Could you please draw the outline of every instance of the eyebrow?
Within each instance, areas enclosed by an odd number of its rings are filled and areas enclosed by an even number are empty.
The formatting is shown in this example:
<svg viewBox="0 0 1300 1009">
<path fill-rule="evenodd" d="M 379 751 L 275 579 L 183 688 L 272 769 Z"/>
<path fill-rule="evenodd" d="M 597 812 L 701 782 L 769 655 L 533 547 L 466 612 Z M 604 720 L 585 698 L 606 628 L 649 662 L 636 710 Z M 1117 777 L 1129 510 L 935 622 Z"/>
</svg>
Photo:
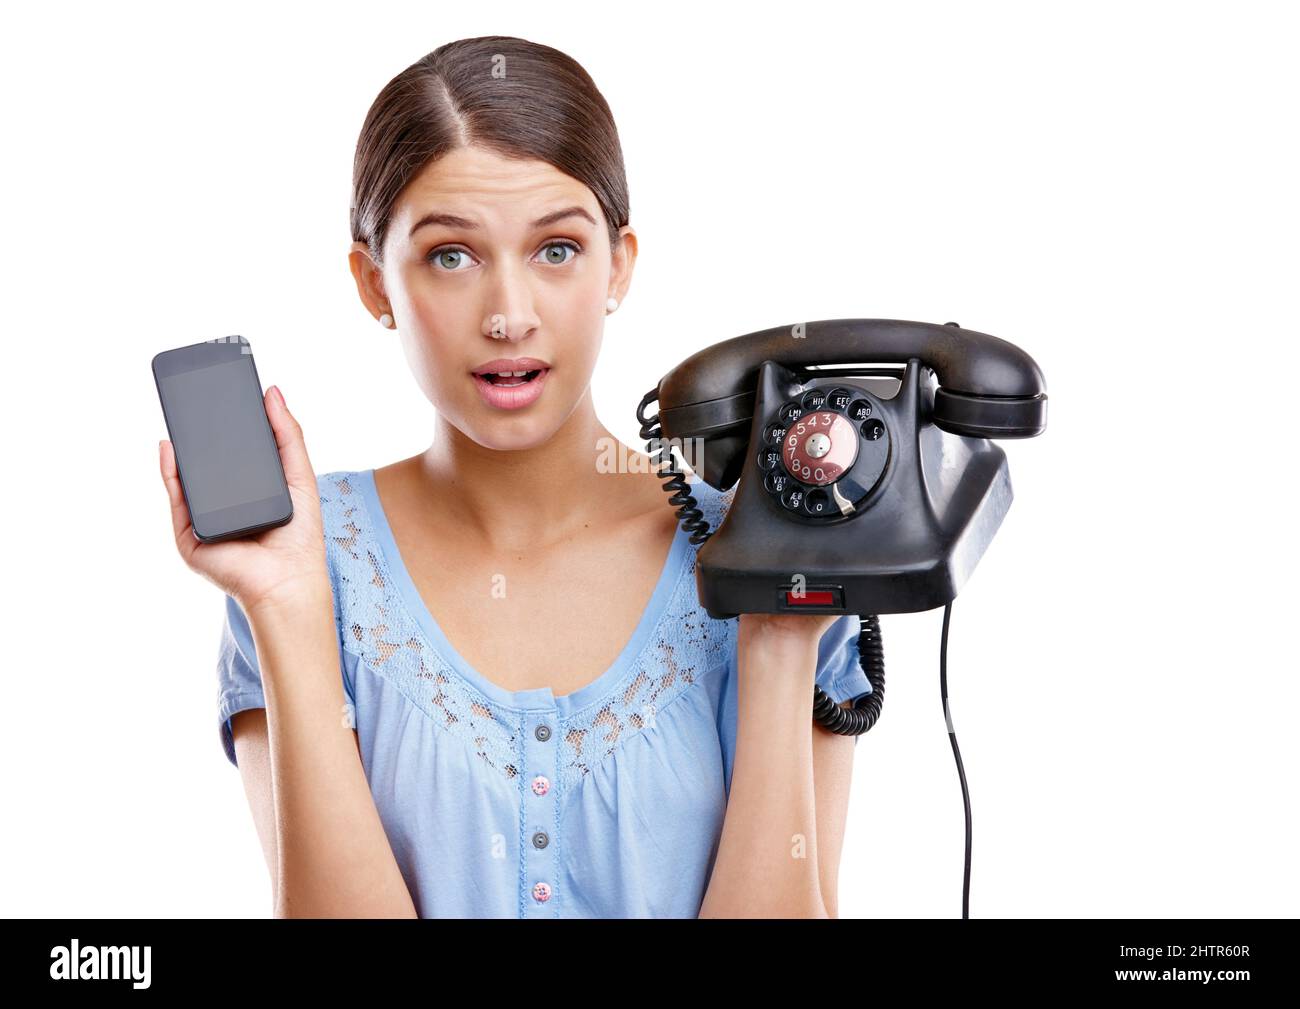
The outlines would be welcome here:
<svg viewBox="0 0 1300 1009">
<path fill-rule="evenodd" d="M 475 231 L 478 227 L 477 223 L 457 215 L 443 212 L 430 212 L 419 219 L 411 228 L 408 237 L 412 236 L 421 228 L 427 225 L 438 225 Z M 596 222 L 589 212 L 580 206 L 576 205 L 549 213 L 531 223 L 531 229 L 538 229 L 554 224 L 561 220 L 574 216 L 580 216 L 594 226 Z"/>
</svg>

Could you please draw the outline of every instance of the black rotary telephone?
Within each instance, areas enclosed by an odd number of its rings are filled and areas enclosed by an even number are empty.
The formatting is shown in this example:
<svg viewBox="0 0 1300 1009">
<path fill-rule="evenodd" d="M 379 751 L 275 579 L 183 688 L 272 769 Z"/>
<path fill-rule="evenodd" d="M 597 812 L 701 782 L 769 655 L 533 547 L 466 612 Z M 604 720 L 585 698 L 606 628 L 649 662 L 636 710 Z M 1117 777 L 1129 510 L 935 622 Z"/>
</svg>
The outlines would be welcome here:
<svg viewBox="0 0 1300 1009">
<path fill-rule="evenodd" d="M 874 726 L 883 703 L 884 663 L 877 615 L 945 608 L 941 654 L 942 693 L 947 716 L 946 647 L 950 605 L 988 546 L 1012 500 L 1006 455 L 988 439 L 1033 437 L 1045 430 L 1047 400 L 1041 371 L 1028 355 L 1007 341 L 956 325 L 880 319 L 812 321 L 750 333 L 706 348 L 677 365 L 642 399 L 637 415 L 648 452 L 684 528 L 700 548 L 696 561 L 697 595 L 711 618 L 726 619 L 745 613 L 859 613 L 859 654 L 873 691 L 842 709 L 815 685 L 814 718 L 834 733 L 857 736 Z M 740 484 L 724 521 L 711 532 L 671 452 L 676 449 L 704 481 L 721 491 Z M 965 796 L 967 792 L 959 752 L 949 729 Z M 967 797 L 967 882 L 969 878 L 969 802 Z M 647 419 L 645 408 L 657 400 L 657 416 Z"/>
</svg>

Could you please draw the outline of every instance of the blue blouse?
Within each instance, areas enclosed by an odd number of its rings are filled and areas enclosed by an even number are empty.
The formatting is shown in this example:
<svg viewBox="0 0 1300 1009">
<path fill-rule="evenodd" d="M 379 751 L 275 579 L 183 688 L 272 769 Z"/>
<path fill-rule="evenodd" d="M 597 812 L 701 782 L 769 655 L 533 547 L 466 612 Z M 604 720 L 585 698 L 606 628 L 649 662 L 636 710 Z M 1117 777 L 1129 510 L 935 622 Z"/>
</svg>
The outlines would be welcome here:
<svg viewBox="0 0 1300 1009">
<path fill-rule="evenodd" d="M 713 620 L 698 603 L 694 546 L 680 526 L 648 606 L 615 663 L 588 686 L 558 697 L 548 687 L 509 692 L 486 679 L 453 648 L 420 596 L 400 556 L 376 491 L 372 470 L 331 472 L 317 477 L 339 641 L 340 669 L 346 698 L 353 708 L 364 771 L 391 847 L 420 917 L 577 918 L 697 917 L 712 870 L 730 788 L 737 722 L 736 619 Z M 218 663 L 220 734 L 227 758 L 236 763 L 229 719 L 238 711 L 265 706 L 251 630 L 239 604 L 227 595 Z M 872 692 L 857 656 L 858 616 L 840 617 L 820 640 L 817 682 L 836 702 Z M 717 529 L 733 495 L 697 480 L 690 486 L 711 528 Z"/>
</svg>

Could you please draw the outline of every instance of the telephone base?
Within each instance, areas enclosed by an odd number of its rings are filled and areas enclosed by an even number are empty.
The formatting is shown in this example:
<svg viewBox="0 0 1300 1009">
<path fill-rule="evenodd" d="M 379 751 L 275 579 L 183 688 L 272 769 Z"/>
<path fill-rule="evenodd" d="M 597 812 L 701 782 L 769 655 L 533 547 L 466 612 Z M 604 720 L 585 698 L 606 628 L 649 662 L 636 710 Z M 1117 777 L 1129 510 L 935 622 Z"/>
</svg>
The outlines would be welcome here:
<svg viewBox="0 0 1300 1009">
<path fill-rule="evenodd" d="M 700 603 L 713 619 L 729 619 L 742 613 L 882 614 L 924 611 L 944 606 L 957 595 L 983 555 L 1009 508 L 1013 497 L 1005 452 L 988 439 L 951 434 L 926 421 L 933 395 L 925 380 L 930 373 L 914 360 L 905 369 L 897 394 L 889 399 L 873 397 L 872 404 L 890 431 L 889 459 L 879 480 L 853 511 L 821 520 L 790 514 L 778 497 L 765 489 L 755 453 L 749 453 L 734 500 L 724 520 L 700 548 L 695 566 Z M 793 383 L 804 390 L 846 383 L 846 378 L 807 379 L 770 360 L 762 366 L 751 441 L 757 443 L 761 429 Z"/>
</svg>

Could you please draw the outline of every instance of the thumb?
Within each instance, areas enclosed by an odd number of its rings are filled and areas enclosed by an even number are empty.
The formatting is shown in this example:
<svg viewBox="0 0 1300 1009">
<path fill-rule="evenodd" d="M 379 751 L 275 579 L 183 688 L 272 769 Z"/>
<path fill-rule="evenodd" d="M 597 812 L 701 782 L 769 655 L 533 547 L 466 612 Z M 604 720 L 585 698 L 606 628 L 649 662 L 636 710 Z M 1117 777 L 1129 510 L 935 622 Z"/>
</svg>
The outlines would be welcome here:
<svg viewBox="0 0 1300 1009">
<path fill-rule="evenodd" d="M 316 478 L 309 459 L 301 427 L 289 411 L 277 385 L 268 389 L 265 397 L 267 414 L 272 427 L 280 454 L 287 482 L 291 485 L 311 490 L 316 488 Z"/>
</svg>

